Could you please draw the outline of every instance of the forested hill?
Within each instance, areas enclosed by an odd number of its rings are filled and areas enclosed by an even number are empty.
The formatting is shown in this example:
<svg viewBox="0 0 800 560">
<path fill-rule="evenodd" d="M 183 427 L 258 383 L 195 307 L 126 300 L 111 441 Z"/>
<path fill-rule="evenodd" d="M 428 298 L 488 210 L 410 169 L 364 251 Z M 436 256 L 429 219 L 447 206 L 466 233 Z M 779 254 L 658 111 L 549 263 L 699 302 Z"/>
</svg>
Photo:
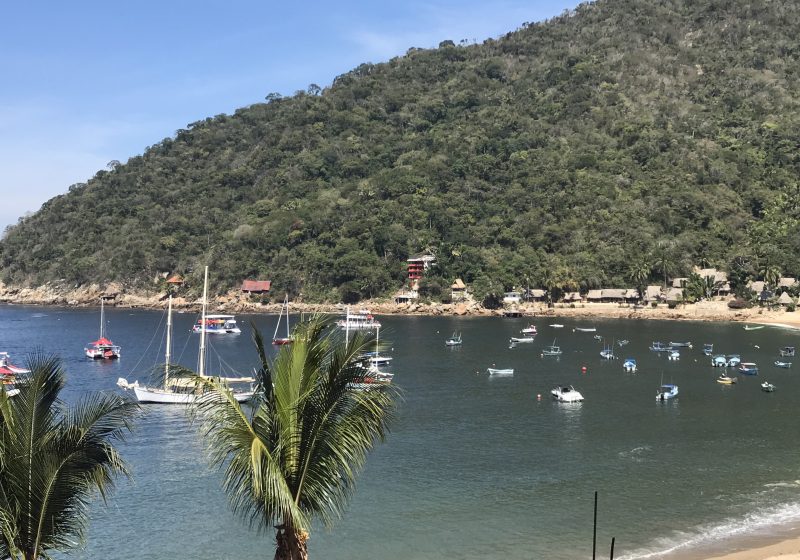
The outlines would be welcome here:
<svg viewBox="0 0 800 560">
<path fill-rule="evenodd" d="M 210 263 L 218 291 L 246 277 L 272 278 L 276 291 L 334 300 L 389 293 L 401 286 L 406 256 L 427 249 L 439 257 L 438 275 L 428 289 L 459 276 L 482 292 L 529 284 L 553 287 L 630 285 L 636 270 L 680 272 L 694 261 L 726 268 L 734 258 L 752 268 L 779 266 L 785 274 L 800 275 L 799 250 L 800 68 L 798 64 L 800 5 L 796 0 L 600 0 L 547 22 L 527 25 L 501 38 L 470 46 L 445 39 L 436 50 L 414 49 L 384 64 L 363 64 L 323 89 L 313 85 L 289 98 L 270 94 L 266 102 L 191 124 L 124 163 L 99 172 L 88 183 L 75 185 L 8 231 L 0 247 L 3 280 L 15 283 L 114 281 L 150 286 L 157 272 L 175 271 L 198 277 L 203 264 Z"/>
</svg>

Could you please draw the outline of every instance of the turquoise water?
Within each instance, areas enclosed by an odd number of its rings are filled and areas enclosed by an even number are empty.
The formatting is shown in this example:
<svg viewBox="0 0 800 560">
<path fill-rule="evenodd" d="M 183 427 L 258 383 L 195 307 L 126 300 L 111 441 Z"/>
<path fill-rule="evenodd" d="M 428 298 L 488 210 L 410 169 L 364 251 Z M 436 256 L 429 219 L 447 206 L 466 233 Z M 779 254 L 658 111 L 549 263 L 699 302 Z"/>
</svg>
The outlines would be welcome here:
<svg viewBox="0 0 800 560">
<path fill-rule="evenodd" d="M 321 527 L 313 531 L 309 549 L 314 558 L 482 559 L 587 558 L 591 555 L 593 495 L 599 491 L 598 557 L 607 557 L 611 538 L 616 536 L 616 558 L 661 558 L 667 552 L 686 555 L 729 544 L 729 537 L 770 536 L 800 521 L 800 464 L 798 456 L 797 372 L 772 367 L 779 347 L 799 344 L 797 333 L 774 328 L 745 332 L 740 325 L 620 320 L 584 321 L 533 319 L 540 332 L 534 343 L 509 349 L 507 340 L 531 320 L 483 318 L 385 317 L 381 337 L 392 340 L 395 379 L 406 395 L 389 438 L 371 456 L 344 518 L 330 532 Z M 202 442 L 179 407 L 150 406 L 137 431 L 122 448 L 135 473 L 132 482 L 121 480 L 108 506 L 96 506 L 87 544 L 78 559 L 124 558 L 135 560 L 162 558 L 237 559 L 271 556 L 272 534 L 259 534 L 228 512 L 218 473 L 206 467 Z M 116 390 L 117 377 L 132 378 L 161 359 L 160 312 L 108 309 L 108 336 L 123 347 L 123 358 L 114 364 L 84 361 L 81 348 L 97 335 L 98 311 L 4 306 L 0 308 L 0 347 L 19 359 L 36 345 L 65 358 L 69 374 L 67 399 L 89 390 Z M 737 386 L 722 386 L 713 381 L 719 373 L 700 350 L 707 341 L 719 352 L 739 353 L 762 368 L 759 377 L 740 376 Z M 247 327 L 242 335 L 213 337 L 212 366 L 248 371 L 255 362 Z M 189 334 L 193 313 L 175 317 L 175 354 L 187 367 L 195 364 L 198 335 Z M 598 356 L 604 345 L 590 334 L 571 331 L 576 326 L 595 326 L 608 342 L 628 338 L 629 344 L 616 350 L 620 359 L 609 363 Z M 647 350 L 652 340 L 694 342 L 675 363 Z M 580 405 L 552 403 L 548 391 L 556 383 L 572 383 L 587 399 Z M 673 402 L 656 403 L 655 390 L 662 380 L 680 385 L 680 396 Z M 485 370 L 493 365 L 516 369 L 512 378 L 489 378 Z M 560 359 L 540 357 L 540 351 L 555 340 L 565 350 Z M 443 341 L 455 330 L 463 332 L 464 347 L 446 348 Z M 639 373 L 624 374 L 621 366 L 623 357 L 638 358 Z M 270 337 L 277 317 L 252 317 Z M 766 378 L 777 386 L 776 393 L 762 393 L 758 384 Z M 553 321 L 566 325 L 562 330 L 548 327 Z M 243 328 L 251 317 L 239 316 Z"/>
</svg>

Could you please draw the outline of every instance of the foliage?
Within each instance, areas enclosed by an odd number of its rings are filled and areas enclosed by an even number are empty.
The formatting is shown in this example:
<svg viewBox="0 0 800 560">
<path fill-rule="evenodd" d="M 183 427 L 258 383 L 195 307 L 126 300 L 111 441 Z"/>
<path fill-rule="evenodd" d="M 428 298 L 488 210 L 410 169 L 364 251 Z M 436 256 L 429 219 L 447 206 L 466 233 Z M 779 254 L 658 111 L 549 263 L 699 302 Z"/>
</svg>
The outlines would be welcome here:
<svg viewBox="0 0 800 560">
<path fill-rule="evenodd" d="M 85 184 L 75 185 L 9 230 L 0 245 L 2 279 L 14 283 L 119 281 L 147 286 L 158 271 L 180 271 L 193 291 L 199 290 L 201 264 L 212 263 L 216 289 L 235 287 L 245 277 L 271 278 L 277 292 L 316 300 L 355 299 L 390 293 L 404 283 L 404 259 L 420 250 L 433 250 L 447 279 L 481 283 L 483 296 L 516 286 L 566 288 L 628 287 L 631 263 L 645 258 L 663 281 L 702 260 L 718 268 L 743 253 L 799 277 L 800 159 L 797 150 L 800 79 L 796 31 L 800 24 L 800 4 L 789 0 L 596 0 L 559 17 L 472 46 L 443 40 L 437 49 L 414 49 L 383 64 L 363 64 L 323 88 L 314 85 L 290 98 L 271 93 L 265 102 L 196 122 L 120 165 L 99 172 Z"/>
<path fill-rule="evenodd" d="M 58 359 L 35 354 L 29 361 L 30 374 L 21 376 L 17 383 L 19 394 L 10 398 L 5 388 L 0 389 L 0 522 L 3 526 L 0 541 L 0 557 L 30 560 L 49 557 L 51 551 L 75 548 L 83 539 L 88 522 L 90 498 L 97 492 L 105 500 L 113 486 L 113 476 L 128 473 L 126 466 L 112 442 L 131 429 L 132 422 L 139 410 L 138 405 L 117 395 L 87 395 L 72 407 L 68 407 L 58 398 L 65 382 L 65 373 Z"/>
<path fill-rule="evenodd" d="M 363 378 L 365 371 L 359 360 L 360 355 L 373 347 L 374 341 L 357 334 L 346 345 L 338 331 L 325 331 L 328 324 L 319 319 L 296 326 L 293 334 L 294 344 L 282 347 L 273 364 L 267 360 L 262 337 L 253 326 L 254 339 L 261 363 L 257 373 L 257 388 L 249 408 L 242 408 L 225 386 L 207 378 L 195 378 L 211 390 L 196 406 L 210 445 L 213 462 L 225 469 L 224 483 L 232 508 L 262 530 L 277 528 L 277 559 L 306 559 L 306 541 L 313 517 L 329 524 L 340 514 L 354 486 L 356 474 L 377 439 L 383 439 L 394 407 L 396 392 L 390 386 L 368 391 L 359 391 L 353 386 Z"/>
</svg>

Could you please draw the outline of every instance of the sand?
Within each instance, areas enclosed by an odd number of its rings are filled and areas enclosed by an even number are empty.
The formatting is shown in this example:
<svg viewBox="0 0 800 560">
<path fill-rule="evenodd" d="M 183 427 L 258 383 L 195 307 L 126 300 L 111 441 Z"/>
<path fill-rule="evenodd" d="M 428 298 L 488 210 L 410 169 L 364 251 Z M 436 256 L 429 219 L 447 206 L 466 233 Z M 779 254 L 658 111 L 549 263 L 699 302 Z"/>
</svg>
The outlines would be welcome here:
<svg viewBox="0 0 800 560">
<path fill-rule="evenodd" d="M 798 537 L 767 546 L 750 549 L 707 559 L 710 560 L 800 560 L 800 537 Z"/>
</svg>

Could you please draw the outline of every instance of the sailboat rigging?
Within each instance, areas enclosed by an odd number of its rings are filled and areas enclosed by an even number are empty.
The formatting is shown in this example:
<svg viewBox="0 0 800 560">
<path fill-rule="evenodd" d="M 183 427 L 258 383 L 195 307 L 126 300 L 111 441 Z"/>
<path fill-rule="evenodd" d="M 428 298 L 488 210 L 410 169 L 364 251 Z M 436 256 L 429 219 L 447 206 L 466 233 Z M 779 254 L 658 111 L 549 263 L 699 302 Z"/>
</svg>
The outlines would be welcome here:
<svg viewBox="0 0 800 560">
<path fill-rule="evenodd" d="M 91 342 L 85 349 L 86 356 L 92 359 L 103 359 L 107 360 L 119 358 L 121 353 L 121 346 L 115 345 L 112 341 L 105 337 L 105 328 L 104 305 L 105 298 L 101 296 L 100 331 L 99 338 L 95 341 Z"/>
<path fill-rule="evenodd" d="M 288 294 L 286 294 L 278 319 L 272 341 L 273 345 L 283 345 L 290 344 L 294 341 L 290 334 L 288 296 Z M 286 337 L 279 337 L 278 333 L 284 311 L 286 316 Z"/>
</svg>

